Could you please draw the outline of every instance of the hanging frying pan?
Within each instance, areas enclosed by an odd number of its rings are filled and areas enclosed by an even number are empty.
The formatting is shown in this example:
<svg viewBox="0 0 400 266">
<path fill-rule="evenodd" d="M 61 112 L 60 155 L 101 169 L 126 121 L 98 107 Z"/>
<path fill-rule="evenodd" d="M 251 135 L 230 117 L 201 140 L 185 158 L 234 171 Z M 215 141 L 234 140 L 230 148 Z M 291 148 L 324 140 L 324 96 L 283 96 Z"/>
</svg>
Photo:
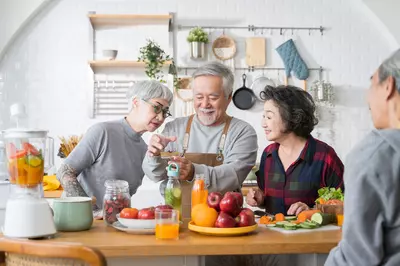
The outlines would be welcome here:
<svg viewBox="0 0 400 266">
<path fill-rule="evenodd" d="M 243 82 L 243 86 L 234 92 L 233 97 L 233 102 L 236 107 L 242 110 L 247 110 L 251 108 L 255 103 L 256 101 L 256 97 L 254 93 L 251 89 L 247 88 L 245 84 L 246 82 L 246 74 L 242 75 Z"/>
</svg>

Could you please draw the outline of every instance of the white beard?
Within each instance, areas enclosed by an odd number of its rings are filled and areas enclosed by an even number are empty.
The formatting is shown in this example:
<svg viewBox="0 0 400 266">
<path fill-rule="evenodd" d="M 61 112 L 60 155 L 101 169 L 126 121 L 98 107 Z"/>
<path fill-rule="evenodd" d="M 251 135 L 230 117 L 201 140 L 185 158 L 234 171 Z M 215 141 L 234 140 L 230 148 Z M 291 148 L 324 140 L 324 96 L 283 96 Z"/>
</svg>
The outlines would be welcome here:
<svg viewBox="0 0 400 266">
<path fill-rule="evenodd" d="M 206 126 L 209 126 L 215 123 L 216 121 L 216 113 L 214 109 L 212 115 L 207 115 L 203 113 L 201 109 L 199 109 L 199 113 L 198 111 L 197 116 L 201 123 Z M 207 110 L 206 108 L 205 110 Z"/>
</svg>

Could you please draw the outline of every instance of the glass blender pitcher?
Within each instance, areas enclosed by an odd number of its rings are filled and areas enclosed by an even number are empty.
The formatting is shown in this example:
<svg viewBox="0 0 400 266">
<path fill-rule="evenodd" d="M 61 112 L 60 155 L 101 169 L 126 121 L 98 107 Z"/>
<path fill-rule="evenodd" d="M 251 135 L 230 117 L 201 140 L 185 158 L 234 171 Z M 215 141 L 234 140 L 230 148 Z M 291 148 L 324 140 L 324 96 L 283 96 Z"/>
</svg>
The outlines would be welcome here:
<svg viewBox="0 0 400 266">
<path fill-rule="evenodd" d="M 7 202 L 6 208 L 4 228 L 4 235 L 11 237 L 36 238 L 50 236 L 56 233 L 52 212 L 48 203 L 43 197 L 42 192 L 42 185 L 45 165 L 50 165 L 44 161 L 49 158 L 52 165 L 53 151 L 53 140 L 47 136 L 48 131 L 40 130 L 30 130 L 17 128 L 3 131 L 3 135 L 6 149 L 7 165 L 10 178 L 11 187 L 10 196 Z"/>
</svg>

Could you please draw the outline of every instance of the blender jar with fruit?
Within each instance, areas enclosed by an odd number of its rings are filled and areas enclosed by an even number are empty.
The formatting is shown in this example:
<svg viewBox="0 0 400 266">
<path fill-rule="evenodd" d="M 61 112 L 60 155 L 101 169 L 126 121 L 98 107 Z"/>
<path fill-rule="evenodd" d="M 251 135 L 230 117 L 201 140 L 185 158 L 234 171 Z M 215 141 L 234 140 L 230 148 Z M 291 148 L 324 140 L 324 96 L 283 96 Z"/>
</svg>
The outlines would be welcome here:
<svg viewBox="0 0 400 266">
<path fill-rule="evenodd" d="M 47 201 L 42 197 L 42 184 L 45 167 L 50 162 L 45 162 L 46 158 L 53 158 L 53 140 L 47 136 L 48 131 L 21 129 L 17 128 L 3 131 L 3 135 L 6 149 L 7 166 L 10 178 L 11 187 L 10 196 L 7 202 L 6 207 L 4 230 L 4 235 L 11 237 L 36 238 L 50 236 L 56 233 L 51 209 Z"/>
</svg>

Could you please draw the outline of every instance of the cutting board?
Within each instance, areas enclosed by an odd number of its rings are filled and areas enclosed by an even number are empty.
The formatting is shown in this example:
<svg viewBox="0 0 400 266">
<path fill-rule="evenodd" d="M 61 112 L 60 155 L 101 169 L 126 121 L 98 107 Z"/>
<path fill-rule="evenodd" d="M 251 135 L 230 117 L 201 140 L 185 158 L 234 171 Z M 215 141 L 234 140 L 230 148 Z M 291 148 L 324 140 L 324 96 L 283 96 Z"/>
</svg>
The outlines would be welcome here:
<svg viewBox="0 0 400 266">
<path fill-rule="evenodd" d="M 246 64 L 249 66 L 265 66 L 266 60 L 266 49 L 265 38 L 259 37 L 249 37 L 251 38 L 246 38 Z"/>
<path fill-rule="evenodd" d="M 286 234 L 292 234 L 305 233 L 309 233 L 325 231 L 340 230 L 340 227 L 335 225 L 327 225 L 319 228 L 313 229 L 303 229 L 291 230 L 287 230 L 283 228 L 273 227 L 267 227 L 267 229 L 275 231 Z"/>
</svg>

